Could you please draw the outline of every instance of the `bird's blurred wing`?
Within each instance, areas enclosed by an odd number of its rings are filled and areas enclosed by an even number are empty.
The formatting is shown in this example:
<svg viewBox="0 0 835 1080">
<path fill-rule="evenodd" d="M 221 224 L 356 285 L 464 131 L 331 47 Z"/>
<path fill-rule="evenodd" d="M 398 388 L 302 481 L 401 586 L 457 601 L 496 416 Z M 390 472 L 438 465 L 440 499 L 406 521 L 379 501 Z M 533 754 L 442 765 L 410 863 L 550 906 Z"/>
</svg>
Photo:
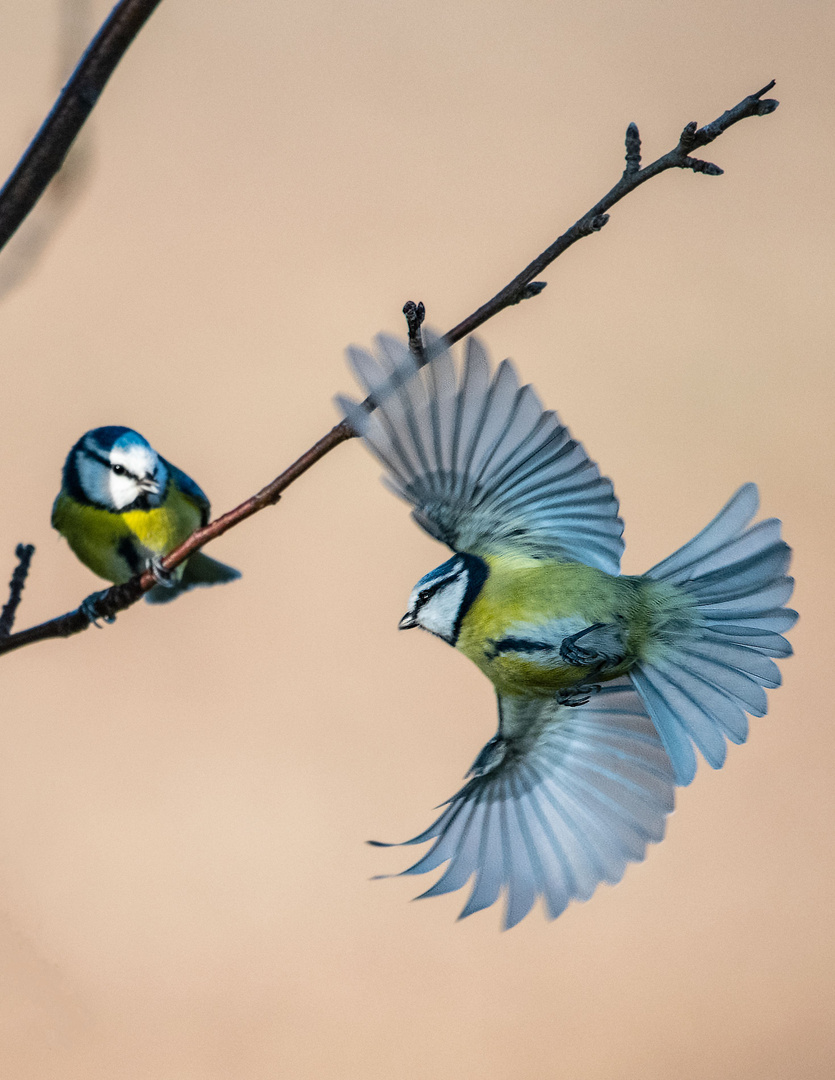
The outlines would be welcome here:
<svg viewBox="0 0 835 1080">
<path fill-rule="evenodd" d="M 188 475 L 168 461 L 163 459 L 165 465 L 168 470 L 171 480 L 181 492 L 199 508 L 201 515 L 201 527 L 208 523 L 210 515 L 210 503 L 208 498 L 202 490 Z"/>
<path fill-rule="evenodd" d="M 612 486 L 551 410 L 545 412 L 531 385 L 521 386 L 512 363 L 505 359 L 492 375 L 486 352 L 475 338 L 468 339 L 464 364 L 457 364 L 449 351 L 442 351 L 421 368 L 404 344 L 383 335 L 377 338 L 377 356 L 353 347 L 348 349 L 348 361 L 376 408 L 370 412 L 363 404 L 341 397 L 336 400 L 351 425 L 388 470 L 387 484 L 414 507 L 413 516 L 425 530 L 455 550 L 483 554 L 519 553 L 538 558 L 559 558 L 578 561 L 617 575 L 623 546 L 621 520 Z"/>
<path fill-rule="evenodd" d="M 474 886 L 461 918 L 491 905 L 506 891 L 505 928 L 520 922 L 541 894 L 549 917 L 556 918 L 572 899 L 587 900 L 600 882 L 617 883 L 629 862 L 643 860 L 647 844 L 663 839 L 666 817 L 674 808 L 674 778 L 670 761 L 640 700 L 626 678 L 605 685 L 587 704 L 569 708 L 550 700 L 499 697 L 500 733 L 484 747 L 473 768 L 473 776 L 446 805 L 438 820 L 407 844 L 434 841 L 429 851 L 403 874 L 421 874 L 449 862 L 442 876 L 423 896 L 437 895 L 460 889 L 475 874 Z"/>
</svg>

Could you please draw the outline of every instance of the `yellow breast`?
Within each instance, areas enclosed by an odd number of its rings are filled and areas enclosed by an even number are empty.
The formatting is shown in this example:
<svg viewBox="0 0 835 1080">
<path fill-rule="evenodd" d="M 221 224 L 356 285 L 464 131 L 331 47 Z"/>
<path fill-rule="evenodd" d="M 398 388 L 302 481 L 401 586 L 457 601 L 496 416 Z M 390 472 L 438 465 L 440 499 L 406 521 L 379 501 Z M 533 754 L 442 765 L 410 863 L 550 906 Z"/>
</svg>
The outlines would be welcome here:
<svg viewBox="0 0 835 1080">
<path fill-rule="evenodd" d="M 171 482 L 165 501 L 160 507 L 148 510 L 133 510 L 123 513 L 111 512 L 79 502 L 61 491 L 53 506 L 52 525 L 65 537 L 76 556 L 95 573 L 107 580 L 118 584 L 129 580 L 135 572 L 137 559 L 142 568 L 150 557 L 160 557 L 171 551 L 201 524 L 201 510 Z"/>
</svg>

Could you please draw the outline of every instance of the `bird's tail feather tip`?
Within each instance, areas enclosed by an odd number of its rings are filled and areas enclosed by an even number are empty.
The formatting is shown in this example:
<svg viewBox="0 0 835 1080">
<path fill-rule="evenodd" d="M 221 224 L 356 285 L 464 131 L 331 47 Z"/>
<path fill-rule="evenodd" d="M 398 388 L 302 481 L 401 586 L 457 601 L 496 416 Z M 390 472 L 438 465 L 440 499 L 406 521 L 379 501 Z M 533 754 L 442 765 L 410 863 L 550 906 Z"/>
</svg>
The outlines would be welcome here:
<svg viewBox="0 0 835 1080">
<path fill-rule="evenodd" d="M 173 578 L 170 586 L 155 586 L 145 594 L 145 601 L 151 604 L 167 603 L 193 588 L 227 583 L 240 579 L 242 575 L 239 570 L 203 554 L 203 552 L 197 552 L 189 558 L 179 580 Z"/>
<path fill-rule="evenodd" d="M 780 538 L 781 521 L 773 518 L 749 525 L 758 505 L 756 487 L 750 483 L 739 490 L 703 531 L 644 576 L 668 584 L 690 597 L 690 617 L 654 646 L 650 655 L 629 674 L 654 722 L 672 762 L 678 784 L 689 784 L 695 776 L 697 764 L 694 746 L 713 768 L 721 768 L 726 758 L 727 742 L 744 743 L 748 734 L 748 714 L 761 717 L 768 711 L 765 690 L 780 686 L 781 674 L 772 657 L 786 658 L 793 650 L 782 634 L 795 623 L 798 613 L 784 606 L 792 594 L 794 582 L 787 574 L 792 549 Z"/>
<path fill-rule="evenodd" d="M 240 579 L 242 575 L 239 570 L 206 555 L 202 551 L 196 553 L 189 558 L 184 570 L 182 581 L 183 585 L 187 588 L 192 586 L 220 584 Z"/>
</svg>

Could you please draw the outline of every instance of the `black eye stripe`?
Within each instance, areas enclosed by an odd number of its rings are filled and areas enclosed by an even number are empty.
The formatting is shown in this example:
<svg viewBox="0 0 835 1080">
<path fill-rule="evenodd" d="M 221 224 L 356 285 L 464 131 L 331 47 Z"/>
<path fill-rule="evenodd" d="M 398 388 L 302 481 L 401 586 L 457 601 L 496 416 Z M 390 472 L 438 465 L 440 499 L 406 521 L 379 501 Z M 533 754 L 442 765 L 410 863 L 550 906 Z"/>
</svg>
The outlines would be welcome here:
<svg viewBox="0 0 835 1080">
<path fill-rule="evenodd" d="M 420 590 L 417 598 L 419 603 L 423 604 L 433 597 L 440 590 L 456 581 L 460 575 L 460 570 L 455 573 L 444 577 L 438 580 L 433 581 Z"/>
<path fill-rule="evenodd" d="M 421 607 L 430 600 L 437 593 L 448 585 L 451 585 L 461 577 L 461 568 L 456 568 L 455 572 L 435 580 L 424 586 L 417 595 L 417 603 Z"/>
<path fill-rule="evenodd" d="M 139 477 L 124 466 L 118 463 L 111 463 L 109 467 L 116 475 L 124 475 L 135 481 L 139 482 Z"/>
<path fill-rule="evenodd" d="M 434 583 L 430 586 L 423 589 L 418 593 L 417 600 L 418 605 L 421 606 L 427 602 L 446 584 L 449 579 L 442 580 L 444 581 Z"/>
<path fill-rule="evenodd" d="M 115 466 L 109 459 L 104 457 L 89 446 L 85 446 L 84 451 L 88 456 L 106 468 L 115 471 Z M 119 467 L 123 474 L 138 482 L 139 477 L 120 464 Z"/>
<path fill-rule="evenodd" d="M 110 459 L 102 456 L 89 446 L 85 446 L 82 452 L 100 464 L 107 468 L 110 468 Z"/>
</svg>

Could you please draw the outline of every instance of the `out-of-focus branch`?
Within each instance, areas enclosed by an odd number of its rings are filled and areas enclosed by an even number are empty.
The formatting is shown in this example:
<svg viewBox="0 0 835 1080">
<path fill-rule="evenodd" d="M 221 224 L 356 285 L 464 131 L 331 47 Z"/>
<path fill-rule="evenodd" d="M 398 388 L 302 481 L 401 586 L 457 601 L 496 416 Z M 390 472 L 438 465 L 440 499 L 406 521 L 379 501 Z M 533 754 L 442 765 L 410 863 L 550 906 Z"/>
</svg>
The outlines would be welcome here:
<svg viewBox="0 0 835 1080">
<path fill-rule="evenodd" d="M 628 193 L 652 177 L 671 168 L 684 168 L 717 176 L 723 171 L 716 166 L 690 157 L 692 150 L 708 144 L 733 124 L 747 117 L 767 115 L 777 109 L 778 101 L 763 98 L 774 85 L 773 81 L 701 129 L 694 123 L 686 125 L 676 148 L 641 170 L 640 165 L 640 138 L 635 124 L 629 124 L 626 135 L 626 167 L 620 181 L 584 215 L 488 302 L 444 335 L 440 346 L 454 344 L 506 307 L 537 295 L 545 286 L 535 277 L 576 241 L 601 229 L 609 219 L 608 210 Z M 198 530 L 162 560 L 164 570 L 173 570 L 203 546 L 254 514 L 278 501 L 284 490 L 336 446 L 356 435 L 344 419 L 262 490 L 237 507 Z M 0 654 L 37 641 L 70 636 L 88 628 L 88 616 L 79 609 L 0 640 Z M 115 586 L 90 599 L 89 603 L 99 618 L 108 619 L 129 607 L 157 583 L 150 570 L 124 584 Z M 423 319 L 422 306 L 409 302 L 404 310 L 408 321 L 410 342 L 419 355 L 431 360 L 431 353 L 423 348 L 420 338 L 420 325 Z M 373 410 L 373 401 L 368 400 L 366 406 Z"/>
<path fill-rule="evenodd" d="M 78 200 L 90 175 L 90 135 L 89 125 L 71 148 L 61 167 L 22 227 L 10 240 L 0 257 L 0 300 L 23 283 L 37 265 L 42 255 Z M 58 53 L 56 86 L 63 86 L 88 41 L 91 22 L 90 0 L 61 0 L 59 7 Z"/>
<path fill-rule="evenodd" d="M 0 249 L 2 249 L 29 213 L 60 168 L 75 139 L 96 103 L 108 80 L 127 49 L 161 0 L 121 0 L 116 5 L 89 46 L 48 116 L 0 193 Z"/>
</svg>

